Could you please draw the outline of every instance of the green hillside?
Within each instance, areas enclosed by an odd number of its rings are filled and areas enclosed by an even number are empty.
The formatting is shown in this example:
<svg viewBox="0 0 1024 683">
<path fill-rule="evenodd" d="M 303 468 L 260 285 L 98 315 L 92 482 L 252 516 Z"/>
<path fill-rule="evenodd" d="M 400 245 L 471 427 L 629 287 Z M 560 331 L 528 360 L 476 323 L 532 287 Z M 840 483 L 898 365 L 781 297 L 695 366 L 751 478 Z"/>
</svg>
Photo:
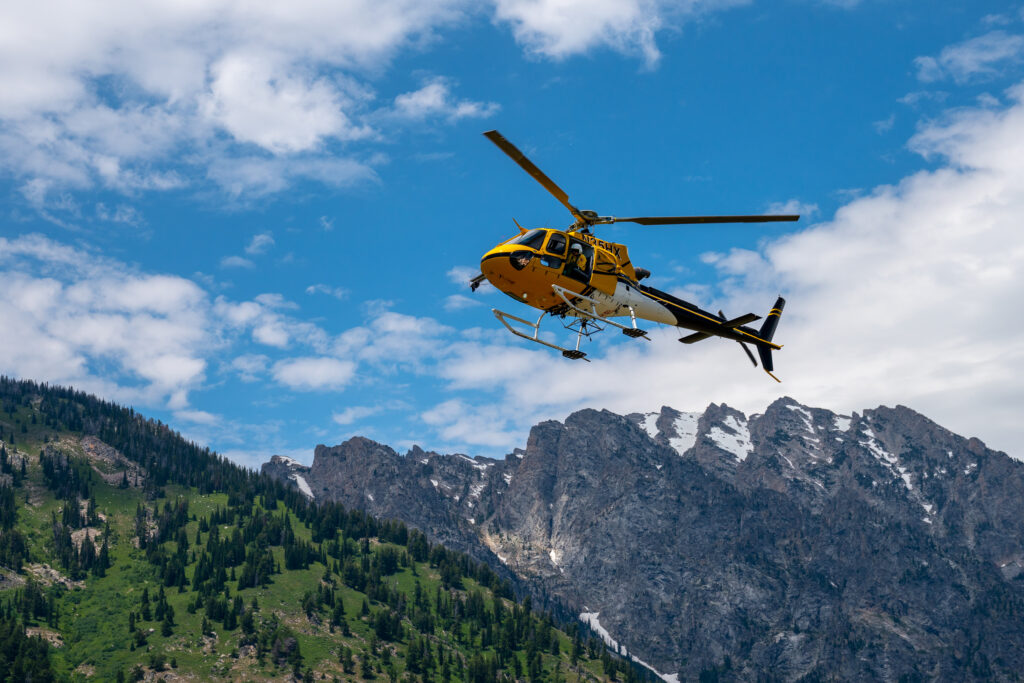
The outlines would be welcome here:
<svg viewBox="0 0 1024 683">
<path fill-rule="evenodd" d="M 117 406 L 71 391 L 0 377 L 0 680 L 137 680 L 151 673 L 205 680 L 307 680 L 512 681 L 640 680 L 648 675 L 607 652 L 597 638 L 572 624 L 560 631 L 551 616 L 532 610 L 529 598 L 517 602 L 510 586 L 486 566 L 430 542 L 418 531 L 331 504 L 314 506 L 299 494 L 187 442 L 165 426 Z"/>
</svg>

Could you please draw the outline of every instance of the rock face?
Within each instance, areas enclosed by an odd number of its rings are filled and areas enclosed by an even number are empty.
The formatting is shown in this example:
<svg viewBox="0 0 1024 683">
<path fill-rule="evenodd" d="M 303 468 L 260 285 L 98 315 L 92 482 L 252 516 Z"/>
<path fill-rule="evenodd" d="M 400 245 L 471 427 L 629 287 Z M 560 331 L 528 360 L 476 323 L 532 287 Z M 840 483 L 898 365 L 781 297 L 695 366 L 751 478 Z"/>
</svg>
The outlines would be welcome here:
<svg viewBox="0 0 1024 683">
<path fill-rule="evenodd" d="M 302 473 L 271 462 L 263 470 L 295 485 L 302 476 L 317 500 L 336 500 L 379 516 L 401 519 L 447 545 L 461 549 L 513 575 L 537 595 L 556 596 L 656 670 L 691 680 L 713 668 L 719 677 L 750 681 L 766 674 L 779 679 L 1019 679 L 1024 660 L 1024 464 L 953 434 L 906 407 L 880 408 L 845 417 L 780 398 L 761 415 L 746 416 L 726 406 L 712 405 L 701 415 L 664 408 L 658 414 L 622 416 L 588 409 L 532 428 L 526 450 L 513 452 L 504 461 L 412 451 L 404 455 L 361 437 L 332 448 L 317 447 L 313 467 Z"/>
<path fill-rule="evenodd" d="M 293 459 L 278 455 L 274 455 L 269 462 L 263 464 L 261 468 L 262 472 L 276 479 L 289 482 L 303 493 L 310 498 L 314 497 L 307 480 L 311 468 L 302 465 Z"/>
</svg>

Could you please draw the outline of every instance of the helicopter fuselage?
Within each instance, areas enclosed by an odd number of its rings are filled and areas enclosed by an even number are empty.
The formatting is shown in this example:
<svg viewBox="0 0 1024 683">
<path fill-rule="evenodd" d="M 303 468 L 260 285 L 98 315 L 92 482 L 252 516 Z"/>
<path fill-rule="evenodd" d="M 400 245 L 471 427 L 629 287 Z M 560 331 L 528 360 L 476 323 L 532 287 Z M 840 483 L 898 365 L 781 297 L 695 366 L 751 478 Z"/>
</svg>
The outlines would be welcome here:
<svg viewBox="0 0 1024 683">
<path fill-rule="evenodd" d="M 662 291 L 639 284 L 625 245 L 608 242 L 585 233 L 546 229 L 535 229 L 522 232 L 485 253 L 481 260 L 481 272 L 490 283 L 513 299 L 554 315 L 605 318 L 630 317 L 692 330 L 698 333 L 746 342 L 750 341 L 763 342 L 757 331 L 732 322 Z M 595 306 L 584 311 L 574 306 L 573 294 Z"/>
</svg>

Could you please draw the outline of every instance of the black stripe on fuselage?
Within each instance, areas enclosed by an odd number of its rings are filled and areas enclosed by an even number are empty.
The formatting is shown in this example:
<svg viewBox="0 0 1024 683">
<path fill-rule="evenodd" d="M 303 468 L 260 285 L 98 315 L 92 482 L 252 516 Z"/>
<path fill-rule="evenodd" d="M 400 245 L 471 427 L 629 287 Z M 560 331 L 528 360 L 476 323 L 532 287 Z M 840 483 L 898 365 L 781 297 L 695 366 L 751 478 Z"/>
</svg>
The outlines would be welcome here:
<svg viewBox="0 0 1024 683">
<path fill-rule="evenodd" d="M 695 305 L 655 288 L 634 283 L 629 283 L 632 287 L 666 307 L 676 319 L 676 326 L 691 330 L 738 341 L 756 343 L 764 343 L 756 331 L 750 328 L 742 326 L 734 328 L 725 326 L 720 318 L 712 313 L 701 309 Z"/>
</svg>

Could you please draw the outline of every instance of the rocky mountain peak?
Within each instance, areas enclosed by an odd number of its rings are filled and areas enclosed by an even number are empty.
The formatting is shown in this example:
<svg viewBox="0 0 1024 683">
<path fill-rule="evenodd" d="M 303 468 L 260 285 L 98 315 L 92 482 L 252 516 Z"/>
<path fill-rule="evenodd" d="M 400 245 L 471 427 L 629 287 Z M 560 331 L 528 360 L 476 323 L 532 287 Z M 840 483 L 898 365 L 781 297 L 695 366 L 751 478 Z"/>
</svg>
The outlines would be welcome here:
<svg viewBox="0 0 1024 683">
<path fill-rule="evenodd" d="M 279 455 L 273 455 L 270 460 L 262 465 L 261 472 L 279 480 L 290 482 L 309 498 L 314 498 L 314 494 L 310 488 L 307 479 L 311 467 L 305 466 L 291 458 Z"/>
<path fill-rule="evenodd" d="M 1024 464 L 954 434 L 906 407 L 878 408 L 844 416 L 785 397 L 752 417 L 723 404 L 712 404 L 699 414 L 663 407 L 657 413 L 622 415 L 590 408 L 532 428 L 526 447 L 501 460 L 429 453 L 415 446 L 404 458 L 377 442 L 356 438 L 332 448 L 318 447 L 312 468 L 273 460 L 264 467 L 299 486 L 303 477 L 319 499 L 334 500 L 415 525 L 433 538 L 476 556 L 530 589 L 538 600 L 553 598 L 582 614 L 655 669 L 689 679 L 730 659 L 739 680 L 767 670 L 784 679 L 831 676 L 893 680 L 905 675 L 956 678 L 964 671 L 1024 670 L 1024 537 Z"/>
</svg>

